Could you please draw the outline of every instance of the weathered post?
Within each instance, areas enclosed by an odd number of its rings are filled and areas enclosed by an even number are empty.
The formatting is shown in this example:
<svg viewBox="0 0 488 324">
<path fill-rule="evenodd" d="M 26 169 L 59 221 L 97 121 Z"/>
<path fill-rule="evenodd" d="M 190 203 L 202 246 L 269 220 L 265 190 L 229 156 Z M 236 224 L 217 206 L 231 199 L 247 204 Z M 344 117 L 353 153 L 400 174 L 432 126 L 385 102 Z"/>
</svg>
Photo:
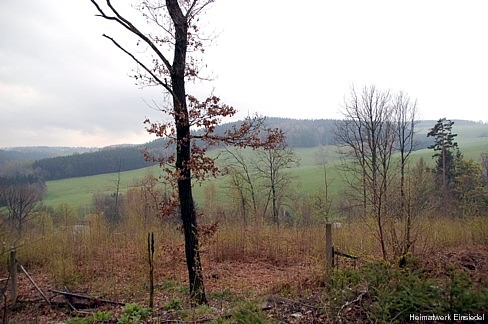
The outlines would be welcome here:
<svg viewBox="0 0 488 324">
<path fill-rule="evenodd" d="M 326 255 L 326 267 L 327 275 L 328 277 L 333 266 L 333 259 L 332 230 L 332 224 L 330 223 L 326 223 L 326 245 L 325 243 L 326 252 L 325 257 Z"/>
<path fill-rule="evenodd" d="M 147 247 L 148 251 L 149 275 L 149 308 L 153 309 L 154 303 L 154 249 L 154 233 L 152 232 L 148 234 L 148 243 Z"/>
<path fill-rule="evenodd" d="M 16 251 L 14 248 L 10 253 L 9 265 L 10 281 L 9 280 L 10 288 L 10 297 L 12 304 L 16 303 L 18 291 L 17 290 L 17 266 L 16 255 Z"/>
</svg>

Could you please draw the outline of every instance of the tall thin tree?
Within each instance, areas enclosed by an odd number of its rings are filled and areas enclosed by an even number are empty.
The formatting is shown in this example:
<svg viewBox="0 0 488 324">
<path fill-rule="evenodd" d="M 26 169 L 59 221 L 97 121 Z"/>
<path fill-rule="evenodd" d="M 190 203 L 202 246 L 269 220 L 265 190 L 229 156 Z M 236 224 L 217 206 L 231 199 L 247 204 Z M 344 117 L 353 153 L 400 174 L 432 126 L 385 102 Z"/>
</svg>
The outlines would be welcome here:
<svg viewBox="0 0 488 324">
<path fill-rule="evenodd" d="M 299 160 L 294 151 L 284 143 L 283 144 L 272 149 L 262 150 L 258 151 L 258 156 L 255 162 L 255 166 L 258 175 L 263 181 L 263 185 L 267 191 L 267 200 L 264 208 L 265 212 L 270 202 L 271 204 L 271 221 L 279 226 L 279 214 L 280 208 L 292 178 L 290 174 L 286 173 L 286 170 L 294 165 L 298 164 Z"/>
<path fill-rule="evenodd" d="M 442 188 L 444 192 L 447 192 L 448 186 L 453 181 L 454 177 L 455 160 L 454 151 L 458 148 L 458 144 L 454 140 L 457 135 L 451 131 L 454 122 L 445 118 L 440 118 L 431 130 L 428 132 L 427 137 L 434 137 L 434 143 L 429 148 L 434 150 L 433 158 L 436 158 L 436 172 L 441 178 Z"/>
<path fill-rule="evenodd" d="M 198 55 L 204 52 L 205 39 L 199 27 L 199 17 L 214 0 L 142 0 L 139 9 L 146 21 L 157 30 L 158 34 L 145 33 L 113 6 L 110 0 L 106 0 L 104 8 L 100 5 L 101 1 L 91 0 L 100 17 L 118 24 L 138 38 L 138 44 L 144 44 L 152 55 L 148 57 L 139 51 L 129 50 L 111 37 L 104 34 L 105 37 L 137 63 L 140 70 L 133 77 L 142 84 L 159 86 L 169 95 L 171 103 L 167 109 L 160 109 L 172 117 L 172 121 L 167 123 L 156 123 L 146 120 L 148 132 L 167 139 L 166 148 L 174 148 L 175 152 L 156 158 L 163 167 L 168 179 L 172 180 L 175 188 L 175 206 L 164 205 L 166 211 L 173 212 L 177 204 L 181 215 L 185 240 L 185 250 L 191 298 L 192 302 L 198 304 L 206 303 L 205 293 L 198 238 L 197 216 L 192 191 L 192 179 L 201 180 L 210 174 L 215 176 L 219 171 L 213 159 L 206 156 L 207 145 L 223 143 L 241 146 L 271 146 L 282 139 L 282 133 L 276 130 L 268 132 L 267 136 L 259 136 L 263 124 L 260 118 L 249 119 L 241 125 L 232 128 L 221 134 L 215 133 L 215 128 L 223 118 L 233 116 L 236 110 L 232 107 L 221 103 L 219 98 L 213 95 L 203 100 L 187 94 L 186 89 L 186 82 L 199 78 L 200 66 L 200 59 Z M 201 129 L 198 136 L 190 131 L 193 126 Z M 146 154 L 147 159 L 154 158 Z"/>
<path fill-rule="evenodd" d="M 404 221 L 404 236 L 400 254 L 404 254 L 408 252 L 412 243 L 411 237 L 412 219 L 412 215 L 409 204 L 407 203 L 406 188 L 406 179 L 407 163 L 414 149 L 414 140 L 417 110 L 417 102 L 411 100 L 409 96 L 403 92 L 399 92 L 394 99 L 394 118 L 396 122 L 396 132 L 397 136 L 396 143 L 396 149 L 400 155 L 399 159 L 400 167 L 400 206 L 402 218 Z"/>
<path fill-rule="evenodd" d="M 372 215 L 376 222 L 378 239 L 380 243 L 383 257 L 387 259 L 387 252 L 385 232 L 385 216 L 388 188 L 391 177 L 391 165 L 396 133 L 390 94 L 388 91 L 381 91 L 372 86 L 363 88 L 362 92 L 358 94 L 352 87 L 350 98 L 345 102 L 344 113 L 344 121 L 337 125 L 336 136 L 340 150 L 344 155 L 343 172 L 349 176 L 353 176 L 348 180 L 352 188 L 361 188 L 363 212 L 364 216 Z"/>
</svg>

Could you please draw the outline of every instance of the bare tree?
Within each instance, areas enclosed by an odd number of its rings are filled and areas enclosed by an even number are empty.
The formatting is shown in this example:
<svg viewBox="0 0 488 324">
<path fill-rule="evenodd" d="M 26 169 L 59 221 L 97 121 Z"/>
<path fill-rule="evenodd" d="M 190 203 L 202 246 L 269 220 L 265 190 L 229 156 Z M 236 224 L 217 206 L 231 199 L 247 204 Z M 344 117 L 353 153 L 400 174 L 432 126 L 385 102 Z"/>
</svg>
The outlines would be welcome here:
<svg viewBox="0 0 488 324">
<path fill-rule="evenodd" d="M 270 201 L 271 203 L 272 222 L 279 225 L 279 217 L 280 203 L 285 196 L 286 192 L 291 180 L 291 176 L 285 172 L 285 169 L 289 168 L 298 163 L 298 158 L 292 150 L 283 142 L 281 145 L 270 149 L 260 150 L 258 152 L 258 157 L 255 164 L 259 177 L 264 180 L 264 186 L 268 191 L 266 204 L 264 210 L 266 211 Z"/>
<path fill-rule="evenodd" d="M 246 225 L 247 221 L 247 205 L 250 204 L 252 209 L 253 215 L 252 215 L 257 221 L 258 217 L 258 204 L 256 183 L 255 175 L 256 171 L 253 167 L 254 163 L 250 163 L 244 156 L 240 150 L 231 150 L 227 149 L 226 152 L 228 154 L 227 163 L 227 167 L 231 176 L 231 184 L 233 188 L 235 188 L 239 195 L 243 220 Z"/>
<path fill-rule="evenodd" d="M 203 100 L 187 94 L 186 89 L 186 82 L 200 78 L 200 55 L 204 52 L 205 38 L 199 27 L 199 17 L 214 0 L 142 0 L 139 9 L 148 24 L 156 28 L 159 34 L 145 33 L 113 6 L 110 0 L 106 0 L 106 6 L 102 8 L 101 1 L 91 0 L 100 17 L 119 24 L 139 39 L 138 44 L 144 44 L 152 54 L 150 58 L 134 51 L 129 51 L 112 37 L 105 35 L 112 43 L 135 61 L 140 69 L 133 77 L 144 85 L 160 86 L 170 98 L 171 103 L 168 108 L 160 109 L 172 117 L 172 121 L 167 123 L 152 123 L 147 119 L 148 132 L 167 139 L 167 148 L 174 147 L 176 152 L 157 158 L 165 173 L 175 186 L 175 202 L 179 207 L 185 240 L 185 251 L 190 289 L 190 296 L 193 303 L 199 304 L 206 303 L 206 299 L 200 257 L 196 213 L 192 191 L 192 179 L 201 180 L 208 175 L 216 175 L 219 171 L 212 158 L 206 156 L 207 145 L 223 143 L 241 146 L 272 146 L 274 142 L 281 140 L 282 135 L 280 131 L 270 132 L 268 137 L 258 136 L 263 124 L 259 118 L 249 119 L 241 125 L 225 131 L 223 135 L 215 133 L 215 128 L 223 118 L 233 116 L 236 110 L 232 107 L 221 103 L 219 98 L 213 95 Z M 197 135 L 191 132 L 192 127 L 200 128 L 201 132 Z"/>
<path fill-rule="evenodd" d="M 416 118 L 417 109 L 416 106 L 416 100 L 412 102 L 408 95 L 407 95 L 400 91 L 394 99 L 394 118 L 396 121 L 397 140 L 396 138 L 396 149 L 399 153 L 400 175 L 400 208 L 402 220 L 404 221 L 404 230 L 401 249 L 402 250 L 397 252 L 402 255 L 408 252 L 412 244 L 411 233 L 413 216 L 412 215 L 410 206 L 407 202 L 407 198 L 405 190 L 406 184 L 406 178 L 407 164 L 411 154 L 414 149 L 414 141 Z"/>
<path fill-rule="evenodd" d="M 481 157 L 480 155 L 481 161 L 481 165 L 483 173 L 483 175 L 486 185 L 488 185 L 488 153 L 481 153 Z"/>
<path fill-rule="evenodd" d="M 0 206 L 4 205 L 7 209 L 8 218 L 20 237 L 23 232 L 25 224 L 30 218 L 32 216 L 32 212 L 37 202 L 42 199 L 44 189 L 42 185 L 36 184 L 23 183 L 19 184 L 12 183 L 0 186 Z"/>
<path fill-rule="evenodd" d="M 359 106 L 360 102 L 357 92 L 352 88 L 350 102 L 346 102 L 344 109 L 344 119 L 336 124 L 335 134 L 335 138 L 339 153 L 342 159 L 341 169 L 345 179 L 351 189 L 359 193 L 363 216 L 367 215 L 367 207 L 366 162 L 367 151 L 365 135 L 363 129 L 363 118 L 359 115 L 360 110 Z"/>
<path fill-rule="evenodd" d="M 327 173 L 326 163 L 324 159 L 322 166 L 323 175 L 324 179 L 323 187 L 311 195 L 311 201 L 314 208 L 315 213 L 318 217 L 319 220 L 324 221 L 328 223 L 330 220 L 330 213 L 332 205 L 332 200 L 329 194 L 329 182 Z"/>
<path fill-rule="evenodd" d="M 229 171 L 230 179 L 229 194 L 233 199 L 238 201 L 238 212 L 240 213 L 243 224 L 247 227 L 248 221 L 248 211 L 249 207 L 248 196 L 246 190 L 246 184 L 243 176 L 241 171 L 237 169 L 230 169 Z"/>
<path fill-rule="evenodd" d="M 377 226 L 377 233 L 383 256 L 386 260 L 387 256 L 385 229 L 388 186 L 391 180 L 392 158 L 396 137 L 396 126 L 394 122 L 390 93 L 377 90 L 374 86 L 364 88 L 359 95 L 352 87 L 350 98 L 345 102 L 344 113 L 344 122 L 338 125 L 336 135 L 341 152 L 346 159 L 343 165 L 349 176 L 353 176 L 356 181 L 349 181 L 350 185 L 357 186 L 359 182 L 362 193 L 363 212 L 365 216 L 370 214 L 374 216 Z"/>
<path fill-rule="evenodd" d="M 124 213 L 123 207 L 121 203 L 123 200 L 123 195 L 115 193 L 109 194 L 99 193 L 95 193 L 92 197 L 92 205 L 96 212 L 102 214 L 106 221 L 113 227 L 120 223 L 123 217 Z"/>
<path fill-rule="evenodd" d="M 159 184 L 158 179 L 151 174 L 149 174 L 142 178 L 139 185 L 139 199 L 142 203 L 140 215 L 143 215 L 144 224 L 145 228 L 149 228 L 149 225 L 151 225 L 158 214 L 160 209 L 160 205 L 167 203 L 169 198 L 168 193 L 164 190 L 158 187 Z"/>
</svg>

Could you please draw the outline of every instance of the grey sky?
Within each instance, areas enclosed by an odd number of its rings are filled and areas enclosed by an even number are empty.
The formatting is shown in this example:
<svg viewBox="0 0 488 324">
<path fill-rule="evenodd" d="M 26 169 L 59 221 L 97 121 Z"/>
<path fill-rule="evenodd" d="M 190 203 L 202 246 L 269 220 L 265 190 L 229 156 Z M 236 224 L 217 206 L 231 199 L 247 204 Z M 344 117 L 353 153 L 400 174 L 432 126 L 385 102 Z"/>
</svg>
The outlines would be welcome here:
<svg viewBox="0 0 488 324">
<path fill-rule="evenodd" d="M 215 88 L 215 93 L 240 111 L 239 117 L 256 112 L 263 115 L 298 118 L 339 118 L 341 105 L 352 84 L 358 87 L 373 84 L 382 89 L 402 90 L 418 100 L 421 117 L 426 120 L 444 117 L 455 119 L 488 120 L 486 95 L 488 83 L 488 21 L 486 17 L 488 2 L 481 0 L 459 1 L 440 0 L 408 1 L 386 0 L 382 1 L 356 0 L 327 1 L 317 0 L 217 0 L 206 16 L 205 28 L 219 35 L 205 54 L 206 62 L 215 80 L 208 84 L 197 83 L 191 87 L 200 95 Z M 136 43 L 121 28 L 95 17 L 95 10 L 89 0 L 1 0 L 0 8 L 0 147 L 30 145 L 97 146 L 121 143 L 140 143 L 153 139 L 145 133 L 142 121 L 147 117 L 158 119 L 164 118 L 145 104 L 154 100 L 160 102 L 162 98 L 156 89 L 139 89 L 129 75 L 136 65 L 101 35 L 106 33 L 130 45 Z"/>
</svg>

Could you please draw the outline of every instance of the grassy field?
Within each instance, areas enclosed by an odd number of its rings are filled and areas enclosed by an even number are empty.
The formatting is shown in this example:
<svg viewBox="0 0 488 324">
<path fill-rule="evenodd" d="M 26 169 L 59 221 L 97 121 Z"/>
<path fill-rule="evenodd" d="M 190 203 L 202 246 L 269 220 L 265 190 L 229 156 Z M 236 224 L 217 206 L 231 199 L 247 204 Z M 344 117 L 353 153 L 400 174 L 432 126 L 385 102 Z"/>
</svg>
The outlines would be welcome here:
<svg viewBox="0 0 488 324">
<path fill-rule="evenodd" d="M 46 182 L 47 188 L 47 193 L 44 199 L 44 203 L 49 206 L 55 206 L 61 203 L 67 203 L 77 208 L 84 207 L 90 204 L 94 193 L 111 193 L 115 192 L 118 178 L 118 173 L 110 173 L 92 176 L 65 179 L 50 181 Z M 137 186 L 136 181 L 149 174 L 158 175 L 159 169 L 155 166 L 146 168 L 123 172 L 120 173 L 120 188 L 122 193 L 132 186 Z"/>
<path fill-rule="evenodd" d="M 329 183 L 329 190 L 332 198 L 340 193 L 344 186 L 338 169 L 339 157 L 334 146 L 325 147 L 299 148 L 294 150 L 300 160 L 299 165 L 290 170 L 293 180 L 292 187 L 302 194 L 309 194 L 324 186 L 324 174 L 321 162 L 325 160 L 327 164 L 326 170 Z M 47 183 L 47 193 L 43 202 L 49 206 L 55 206 L 61 203 L 67 203 L 78 209 L 87 209 L 91 203 L 93 194 L 98 193 L 112 193 L 116 191 L 117 173 L 49 181 Z M 462 152 L 466 158 L 471 158 L 478 161 L 481 152 L 488 152 L 488 125 L 483 125 L 461 126 L 453 130 L 459 134 L 456 139 Z M 120 173 L 120 188 L 123 193 L 129 188 L 137 185 L 138 180 L 149 174 L 157 176 L 162 172 L 157 166 L 124 172 Z M 211 179 L 201 184 L 196 184 L 194 193 L 196 201 L 202 203 L 204 195 L 204 191 L 211 183 L 215 187 L 218 200 L 225 200 L 228 180 L 225 176 L 215 179 Z M 422 158 L 428 163 L 432 163 L 432 150 L 425 149 L 414 152 L 414 159 Z"/>
</svg>

